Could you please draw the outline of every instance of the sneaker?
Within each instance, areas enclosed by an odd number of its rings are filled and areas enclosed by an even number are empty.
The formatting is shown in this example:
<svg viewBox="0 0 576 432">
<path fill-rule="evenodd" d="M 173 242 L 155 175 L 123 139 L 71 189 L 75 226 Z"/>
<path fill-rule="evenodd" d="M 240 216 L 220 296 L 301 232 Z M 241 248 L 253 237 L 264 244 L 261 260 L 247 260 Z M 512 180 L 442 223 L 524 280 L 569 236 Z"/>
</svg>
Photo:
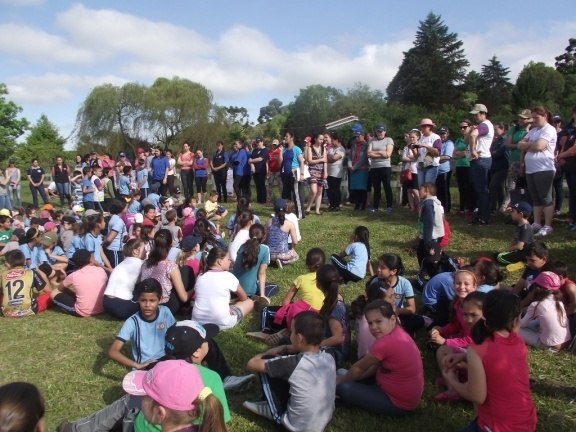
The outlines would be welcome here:
<svg viewBox="0 0 576 432">
<path fill-rule="evenodd" d="M 538 233 L 542 228 L 542 226 L 541 225 L 537 223 L 533 223 L 531 226 L 534 233 Z"/>
<path fill-rule="evenodd" d="M 270 334 L 262 332 L 263 331 L 260 331 L 256 332 L 248 332 L 247 331 L 246 336 L 251 338 L 254 339 L 265 342 L 267 341 L 270 335 Z"/>
<path fill-rule="evenodd" d="M 389 206 L 386 210 L 386 214 L 392 214 L 392 208 L 390 207 Z"/>
<path fill-rule="evenodd" d="M 265 297 L 262 297 L 258 295 L 254 295 L 251 297 L 254 303 L 254 309 L 257 313 L 261 312 L 263 308 L 270 305 L 270 301 Z"/>
<path fill-rule="evenodd" d="M 249 388 L 255 375 L 253 374 L 242 376 L 228 376 L 223 380 L 223 384 L 224 390 L 229 391 L 236 391 L 238 392 L 243 391 Z"/>
<path fill-rule="evenodd" d="M 375 213 L 379 212 L 379 209 L 378 208 L 374 208 L 369 210 L 371 213 Z"/>
<path fill-rule="evenodd" d="M 283 267 L 282 263 L 280 259 L 276 259 L 276 263 L 278 268 L 281 269 L 283 269 Z"/>
<path fill-rule="evenodd" d="M 538 236 L 542 236 L 542 237 L 550 235 L 553 231 L 553 228 L 549 226 L 545 225 L 535 234 L 533 235 Z"/>
<path fill-rule="evenodd" d="M 268 402 L 264 401 L 254 402 L 246 401 L 241 405 L 249 411 L 259 416 L 264 417 L 270 420 L 274 420 L 271 411 L 269 407 Z"/>
</svg>

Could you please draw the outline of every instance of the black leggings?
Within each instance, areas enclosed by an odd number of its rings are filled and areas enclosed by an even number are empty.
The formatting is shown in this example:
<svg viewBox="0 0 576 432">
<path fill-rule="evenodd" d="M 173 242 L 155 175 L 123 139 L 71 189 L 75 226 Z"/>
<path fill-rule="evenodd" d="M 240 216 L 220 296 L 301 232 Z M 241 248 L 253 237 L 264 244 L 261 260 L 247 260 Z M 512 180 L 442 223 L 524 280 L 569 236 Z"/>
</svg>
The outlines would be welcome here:
<svg viewBox="0 0 576 432">
<path fill-rule="evenodd" d="M 227 171 L 226 168 L 213 172 L 214 177 L 215 187 L 219 195 L 219 200 L 222 202 L 227 202 L 227 189 L 226 185 L 227 175 Z"/>
<path fill-rule="evenodd" d="M 380 204 L 381 196 L 381 185 L 383 185 L 386 198 L 386 204 L 387 208 L 391 208 L 393 203 L 393 195 L 390 181 L 391 181 L 391 167 L 381 167 L 379 168 L 373 168 L 369 170 L 369 174 L 370 182 L 373 188 L 373 208 L 378 209 Z"/>
<path fill-rule="evenodd" d="M 328 186 L 327 193 L 329 204 L 331 208 L 336 208 L 340 207 L 341 201 L 341 185 L 342 179 L 337 177 L 328 176 L 327 179 Z"/>
</svg>

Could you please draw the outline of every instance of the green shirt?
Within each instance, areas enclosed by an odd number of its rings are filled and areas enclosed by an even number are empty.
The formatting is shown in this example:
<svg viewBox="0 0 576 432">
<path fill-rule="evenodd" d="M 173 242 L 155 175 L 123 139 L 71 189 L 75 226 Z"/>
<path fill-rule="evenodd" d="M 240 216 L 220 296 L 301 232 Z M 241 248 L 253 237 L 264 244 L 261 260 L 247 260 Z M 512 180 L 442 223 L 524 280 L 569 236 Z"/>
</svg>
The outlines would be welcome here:
<svg viewBox="0 0 576 432">
<path fill-rule="evenodd" d="M 205 386 L 211 389 L 215 397 L 221 402 L 223 409 L 223 414 L 225 422 L 227 423 L 231 421 L 231 417 L 222 381 L 219 375 L 215 372 L 201 365 L 196 365 Z M 160 425 L 155 425 L 148 422 L 141 411 L 140 412 L 135 419 L 134 428 L 134 432 L 160 432 L 162 429 Z"/>
<path fill-rule="evenodd" d="M 522 140 L 527 133 L 528 132 L 524 129 L 517 126 L 508 131 L 508 136 L 512 137 L 512 144 L 518 144 Z M 508 149 L 509 155 L 509 161 L 510 163 L 519 161 L 521 153 L 519 149 L 515 148 L 516 149 Z"/>
<path fill-rule="evenodd" d="M 11 239 L 13 234 L 13 230 L 11 228 L 9 229 L 0 231 L 0 243 L 4 244 L 8 243 Z"/>
<path fill-rule="evenodd" d="M 469 149 L 468 145 L 463 141 L 465 140 L 461 137 L 456 139 L 454 146 L 455 151 L 465 151 Z M 461 157 L 463 158 L 459 158 L 455 159 L 455 167 L 470 167 L 470 163 L 468 158 L 466 157 Z"/>
</svg>

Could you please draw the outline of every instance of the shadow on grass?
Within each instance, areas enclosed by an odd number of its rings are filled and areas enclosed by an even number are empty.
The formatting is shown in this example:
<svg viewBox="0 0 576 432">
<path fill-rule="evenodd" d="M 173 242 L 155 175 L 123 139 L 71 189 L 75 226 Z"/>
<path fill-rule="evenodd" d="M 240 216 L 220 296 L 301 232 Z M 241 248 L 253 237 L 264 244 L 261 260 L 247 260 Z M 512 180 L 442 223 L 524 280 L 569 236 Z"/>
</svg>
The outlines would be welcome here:
<svg viewBox="0 0 576 432">
<path fill-rule="evenodd" d="M 116 381 L 118 381 L 120 377 L 116 374 L 114 374 L 105 370 L 105 366 L 113 362 L 108 356 L 107 352 L 114 338 L 112 337 L 105 337 L 96 339 L 96 344 L 100 347 L 100 351 L 94 359 L 94 363 L 92 367 L 92 372 L 97 375 L 106 378 Z"/>
<path fill-rule="evenodd" d="M 125 394 L 124 393 L 124 392 L 121 385 L 115 385 L 105 389 L 102 395 L 102 399 L 105 403 L 109 405 L 116 401 Z"/>
<path fill-rule="evenodd" d="M 545 396 L 557 398 L 562 398 L 570 402 L 576 400 L 576 387 L 571 387 L 548 382 L 544 381 L 536 381 L 531 387 L 533 392 Z"/>
</svg>

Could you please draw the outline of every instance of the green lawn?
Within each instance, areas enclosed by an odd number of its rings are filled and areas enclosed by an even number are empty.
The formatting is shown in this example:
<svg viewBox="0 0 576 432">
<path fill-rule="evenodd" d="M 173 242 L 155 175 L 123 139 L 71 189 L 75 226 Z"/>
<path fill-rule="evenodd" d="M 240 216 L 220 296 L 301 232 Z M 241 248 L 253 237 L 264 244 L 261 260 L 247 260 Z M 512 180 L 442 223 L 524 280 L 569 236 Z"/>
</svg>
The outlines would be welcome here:
<svg viewBox="0 0 576 432">
<path fill-rule="evenodd" d="M 121 395 L 121 380 L 127 370 L 108 360 L 105 352 L 122 323 L 104 315 L 94 318 L 80 319 L 49 311 L 36 316 L 17 320 L 1 319 L 2 349 L 0 353 L 1 383 L 24 379 L 38 385 L 46 398 L 49 430 L 53 430 L 61 420 L 79 418 L 111 402 Z M 321 216 L 308 216 L 300 225 L 303 239 L 297 249 L 303 258 L 308 248 L 320 246 L 328 255 L 343 249 L 353 228 L 360 224 L 368 226 L 371 233 L 372 253 L 374 257 L 384 252 L 399 253 L 404 259 L 408 277 L 413 277 L 417 267 L 416 259 L 408 256 L 405 251 L 416 231 L 416 216 L 398 208 L 392 215 L 355 213 L 347 209 L 338 214 L 325 213 Z M 457 431 L 473 418 L 473 410 L 470 404 L 438 405 L 430 400 L 438 390 L 432 382 L 438 374 L 432 353 L 426 349 L 422 336 L 419 340 L 426 369 L 426 387 L 422 403 L 413 416 L 405 419 L 385 419 L 339 405 L 328 430 L 333 431 L 367 430 L 398 431 Z M 576 431 L 576 357 L 565 353 L 559 354 L 530 350 L 531 377 L 536 381 L 533 394 L 539 410 L 539 431 Z M 490 227 L 470 227 L 457 216 L 450 216 L 454 236 L 449 248 L 451 255 L 468 257 L 503 249 L 508 243 L 514 227 L 504 224 L 505 217 L 497 217 Z M 262 344 L 245 338 L 244 333 L 256 329 L 256 320 L 249 318 L 238 327 L 220 334 L 217 338 L 235 374 L 243 374 L 245 364 L 250 357 L 265 348 Z M 230 396 L 229 400 L 233 418 L 230 429 L 236 431 L 266 431 L 272 429 L 271 425 L 244 410 L 241 405 L 244 400 L 253 400 L 259 396 L 256 384 L 251 392 Z M 552 257 L 576 265 L 576 234 L 566 232 L 559 218 L 555 232 L 547 241 L 553 250 Z M 278 303 L 294 278 L 305 271 L 302 259 L 295 265 L 269 271 L 269 280 L 280 284 L 282 291 L 274 300 Z M 348 302 L 363 291 L 362 283 L 342 287 L 342 293 Z M 255 210 L 265 222 L 271 209 L 255 205 Z M 518 273 L 507 276 L 510 284 L 518 277 Z"/>
</svg>

